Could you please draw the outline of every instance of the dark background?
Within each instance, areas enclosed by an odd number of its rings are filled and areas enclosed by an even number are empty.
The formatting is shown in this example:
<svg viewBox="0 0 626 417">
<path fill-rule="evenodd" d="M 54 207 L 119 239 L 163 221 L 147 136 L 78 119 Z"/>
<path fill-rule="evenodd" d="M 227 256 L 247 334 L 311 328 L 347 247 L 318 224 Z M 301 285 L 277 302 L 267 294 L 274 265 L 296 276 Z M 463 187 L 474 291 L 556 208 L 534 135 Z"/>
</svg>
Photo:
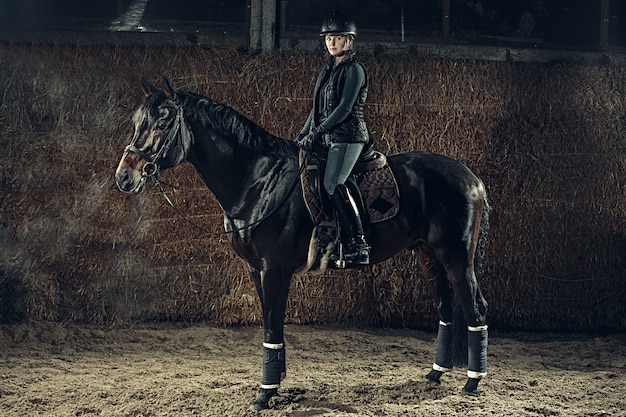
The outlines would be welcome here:
<svg viewBox="0 0 626 417">
<path fill-rule="evenodd" d="M 5 33 L 41 30 L 106 30 L 131 7 L 140 3 L 146 4 L 139 28 L 123 29 L 131 30 L 209 33 L 229 31 L 245 35 L 247 31 L 247 13 L 249 0 L 139 0 L 0 0 L 0 26 Z M 556 48 L 598 50 L 601 43 L 601 1 L 535 0 L 504 1 L 500 0 L 450 0 L 450 32 L 446 42 L 480 44 L 513 44 L 543 48 Z M 332 10 L 339 9 L 355 18 L 361 35 L 371 39 L 401 41 L 403 33 L 406 41 L 437 41 L 443 39 L 442 0 L 421 1 L 411 0 L 293 0 L 279 3 L 285 5 L 285 21 L 281 23 L 282 31 L 307 36 L 316 31 L 322 18 Z M 620 48 L 626 45 L 626 35 L 623 23 L 625 6 L 623 0 L 610 0 L 609 5 L 608 48 Z M 400 28 L 404 16 L 404 31 Z"/>
</svg>

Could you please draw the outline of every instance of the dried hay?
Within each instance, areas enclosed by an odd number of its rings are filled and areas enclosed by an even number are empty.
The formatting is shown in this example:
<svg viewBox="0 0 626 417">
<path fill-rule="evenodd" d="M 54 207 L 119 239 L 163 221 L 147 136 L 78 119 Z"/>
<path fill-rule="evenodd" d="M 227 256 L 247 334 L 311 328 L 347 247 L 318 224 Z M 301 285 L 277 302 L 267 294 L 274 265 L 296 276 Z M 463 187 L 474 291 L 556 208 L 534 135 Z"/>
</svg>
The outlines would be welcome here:
<svg viewBox="0 0 626 417">
<path fill-rule="evenodd" d="M 296 137 L 309 109 L 311 92 L 321 57 L 316 53 L 291 51 L 258 56 L 241 55 L 235 51 L 192 47 L 96 47 L 1 44 L 0 49 L 0 122 L 3 127 L 0 139 L 0 320 L 41 319 L 114 324 L 136 320 L 210 321 L 221 324 L 260 324 L 260 304 L 243 262 L 235 257 L 225 236 L 207 236 L 177 217 L 151 187 L 138 197 L 118 193 L 112 174 L 131 133 L 130 116 L 142 98 L 137 81 L 142 74 L 154 82 L 165 72 L 174 85 L 224 101 L 271 132 L 286 138 Z M 490 325 L 504 329 L 556 330 L 626 329 L 624 272 L 625 234 L 624 155 L 625 67 L 499 63 L 423 59 L 405 55 L 363 55 L 371 80 L 367 117 L 378 148 L 387 154 L 422 148 L 461 160 L 485 180 L 493 209 L 482 285 L 490 306 Z M 428 327 L 437 322 L 433 304 L 410 251 L 360 272 L 330 272 L 324 276 L 296 276 L 292 282 L 287 321 L 295 323 L 357 322 L 378 325 Z M 222 230 L 221 211 L 189 165 L 165 173 L 163 180 L 177 188 L 167 190 L 177 206 L 193 220 L 209 230 Z"/>
</svg>

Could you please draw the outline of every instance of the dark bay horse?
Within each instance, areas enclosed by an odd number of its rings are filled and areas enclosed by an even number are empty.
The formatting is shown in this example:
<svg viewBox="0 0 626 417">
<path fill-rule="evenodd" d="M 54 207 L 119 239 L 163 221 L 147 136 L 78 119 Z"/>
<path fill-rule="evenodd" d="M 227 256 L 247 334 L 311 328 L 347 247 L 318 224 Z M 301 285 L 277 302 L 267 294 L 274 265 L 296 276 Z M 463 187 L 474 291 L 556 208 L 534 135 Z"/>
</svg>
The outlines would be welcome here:
<svg viewBox="0 0 626 417">
<path fill-rule="evenodd" d="M 147 179 L 156 179 L 159 172 L 189 161 L 223 208 L 226 229 L 235 252 L 245 260 L 261 301 L 264 329 L 262 380 L 257 399 L 252 403 L 256 409 L 269 408 L 268 401 L 275 395 L 286 372 L 283 330 L 287 298 L 292 275 L 306 266 L 310 240 L 314 227 L 306 209 L 299 181 L 298 149 L 294 142 L 273 136 L 231 108 L 208 98 L 174 88 L 163 78 L 163 90 L 155 88 L 142 79 L 142 86 L 146 99 L 133 116 L 134 136 L 124 152 L 115 175 L 118 188 L 123 192 L 140 193 Z M 440 320 L 437 339 L 437 352 L 432 370 L 426 376 L 427 381 L 439 384 L 441 375 L 452 369 L 454 362 L 455 335 L 462 334 L 466 350 L 460 354 L 461 362 L 468 363 L 468 378 L 462 393 L 479 396 L 478 383 L 486 374 L 487 329 L 486 322 L 487 304 L 480 290 L 477 278 L 487 228 L 488 208 L 484 184 L 467 167 L 447 157 L 426 152 L 409 152 L 388 156 L 388 162 L 397 180 L 400 198 L 400 209 L 393 218 L 371 225 L 368 235 L 372 263 L 382 262 L 407 248 L 415 252 L 427 282 L 432 288 Z"/>
</svg>

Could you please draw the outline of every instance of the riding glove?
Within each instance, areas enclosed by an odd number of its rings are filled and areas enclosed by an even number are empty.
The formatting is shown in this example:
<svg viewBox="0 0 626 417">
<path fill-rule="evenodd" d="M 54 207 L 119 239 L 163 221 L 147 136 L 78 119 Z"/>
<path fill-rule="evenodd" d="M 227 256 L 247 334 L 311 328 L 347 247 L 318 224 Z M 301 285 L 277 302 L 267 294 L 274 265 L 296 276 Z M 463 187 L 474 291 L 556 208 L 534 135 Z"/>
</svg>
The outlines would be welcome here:
<svg viewBox="0 0 626 417">
<path fill-rule="evenodd" d="M 314 128 L 307 134 L 301 133 L 295 141 L 298 146 L 305 151 L 309 151 L 313 148 L 314 144 L 322 144 L 323 136 L 324 133 L 318 128 Z"/>
<path fill-rule="evenodd" d="M 299 148 L 300 148 L 306 151 L 310 151 L 312 147 L 312 142 L 313 138 L 312 138 L 311 134 L 300 134 L 295 140 L 295 142 Z"/>
</svg>

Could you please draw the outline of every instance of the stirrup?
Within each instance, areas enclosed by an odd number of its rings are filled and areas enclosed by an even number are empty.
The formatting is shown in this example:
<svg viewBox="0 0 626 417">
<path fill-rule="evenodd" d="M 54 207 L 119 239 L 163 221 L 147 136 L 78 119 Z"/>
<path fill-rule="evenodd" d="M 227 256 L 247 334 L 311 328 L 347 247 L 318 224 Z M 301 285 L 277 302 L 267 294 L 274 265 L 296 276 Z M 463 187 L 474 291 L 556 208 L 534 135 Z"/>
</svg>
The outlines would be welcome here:
<svg viewBox="0 0 626 417">
<path fill-rule="evenodd" d="M 352 242 L 347 245 L 345 250 L 344 257 L 345 261 L 353 264 L 368 265 L 370 262 L 369 255 L 370 247 L 365 243 L 360 243 Z"/>
<path fill-rule="evenodd" d="M 336 263 L 339 268 L 345 268 L 345 263 L 364 265 L 369 265 L 369 254 L 370 248 L 366 243 L 352 242 L 348 244 L 338 243 L 341 246 L 338 251 L 333 252 L 330 256 L 330 260 Z"/>
</svg>

